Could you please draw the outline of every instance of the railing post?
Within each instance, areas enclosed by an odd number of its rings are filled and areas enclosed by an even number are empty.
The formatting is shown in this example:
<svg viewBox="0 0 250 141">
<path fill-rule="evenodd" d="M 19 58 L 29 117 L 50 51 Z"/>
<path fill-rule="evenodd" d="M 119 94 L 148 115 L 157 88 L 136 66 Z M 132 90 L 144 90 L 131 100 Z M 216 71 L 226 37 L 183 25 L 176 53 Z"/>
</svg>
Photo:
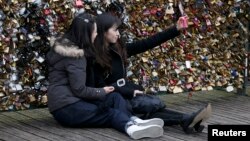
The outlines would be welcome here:
<svg viewBox="0 0 250 141">
<path fill-rule="evenodd" d="M 249 71 L 248 68 L 249 62 L 250 46 L 249 39 L 250 23 L 249 21 L 246 28 L 245 28 L 246 30 L 243 29 L 244 32 L 245 30 L 246 39 L 245 48 L 246 52 L 244 60 L 244 81 L 242 89 L 238 88 L 237 90 L 237 94 L 242 95 L 247 95 L 247 86 L 249 85 L 248 82 L 249 84 L 248 79 L 249 76 L 248 71 Z M 243 26 L 242 28 L 244 28 Z"/>
</svg>

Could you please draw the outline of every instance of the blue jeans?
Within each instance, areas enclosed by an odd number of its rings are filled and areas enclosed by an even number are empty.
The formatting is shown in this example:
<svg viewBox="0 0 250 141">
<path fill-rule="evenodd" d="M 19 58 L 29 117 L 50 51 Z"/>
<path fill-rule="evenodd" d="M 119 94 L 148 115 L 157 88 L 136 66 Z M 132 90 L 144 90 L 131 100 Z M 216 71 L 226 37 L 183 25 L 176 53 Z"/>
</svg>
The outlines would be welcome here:
<svg viewBox="0 0 250 141">
<path fill-rule="evenodd" d="M 125 132 L 125 126 L 128 121 L 130 121 L 131 113 L 129 112 L 127 104 L 123 97 L 118 93 L 113 93 L 107 94 L 105 101 L 93 101 L 87 102 L 83 100 L 64 107 L 60 109 L 53 112 L 52 113 L 52 114 L 57 121 L 61 124 L 65 126 L 74 127 L 111 127 L 121 132 Z"/>
</svg>

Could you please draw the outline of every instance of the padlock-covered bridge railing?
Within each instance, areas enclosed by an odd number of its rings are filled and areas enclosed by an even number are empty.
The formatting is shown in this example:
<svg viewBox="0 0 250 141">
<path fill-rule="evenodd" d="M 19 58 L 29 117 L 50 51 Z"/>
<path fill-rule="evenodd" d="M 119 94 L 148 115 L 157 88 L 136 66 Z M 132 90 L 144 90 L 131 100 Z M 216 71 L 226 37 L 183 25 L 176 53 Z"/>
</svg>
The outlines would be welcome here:
<svg viewBox="0 0 250 141">
<path fill-rule="evenodd" d="M 109 11 L 121 17 L 123 21 L 122 31 L 124 31 L 122 35 L 129 42 L 147 37 L 163 30 L 174 24 L 180 16 L 184 13 L 188 16 L 188 29 L 177 38 L 170 40 L 155 48 L 142 54 L 129 58 L 128 62 L 127 71 L 128 78 L 136 83 L 143 85 L 150 92 L 178 93 L 189 91 L 211 90 L 217 88 L 222 88 L 223 90 L 232 91 L 236 89 L 242 89 L 244 86 L 245 69 L 250 69 L 249 63 L 246 67 L 245 62 L 247 52 L 245 47 L 249 34 L 249 30 L 247 30 L 249 18 L 249 1 L 239 0 L 135 0 L 70 0 L 12 0 L 6 1 L 0 0 L 0 107 L 0 111 L 11 110 L 18 110 L 47 106 L 47 90 L 48 86 L 47 73 L 47 67 L 45 63 L 45 56 L 50 47 L 49 45 L 50 37 L 66 30 L 76 14 L 83 12 L 89 12 L 96 15 L 105 11 Z"/>
</svg>

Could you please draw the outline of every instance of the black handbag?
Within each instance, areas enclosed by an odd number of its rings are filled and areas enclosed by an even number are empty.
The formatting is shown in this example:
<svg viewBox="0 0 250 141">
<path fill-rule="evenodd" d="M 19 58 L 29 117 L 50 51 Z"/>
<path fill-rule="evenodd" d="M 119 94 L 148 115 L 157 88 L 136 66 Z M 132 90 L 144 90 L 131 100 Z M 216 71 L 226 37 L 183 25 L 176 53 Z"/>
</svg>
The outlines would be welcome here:
<svg viewBox="0 0 250 141">
<path fill-rule="evenodd" d="M 130 102 L 133 112 L 137 114 L 145 114 L 149 115 L 149 114 L 157 112 L 157 111 L 166 107 L 165 103 L 157 96 L 148 94 L 138 94 L 138 95 L 130 100 Z"/>
</svg>

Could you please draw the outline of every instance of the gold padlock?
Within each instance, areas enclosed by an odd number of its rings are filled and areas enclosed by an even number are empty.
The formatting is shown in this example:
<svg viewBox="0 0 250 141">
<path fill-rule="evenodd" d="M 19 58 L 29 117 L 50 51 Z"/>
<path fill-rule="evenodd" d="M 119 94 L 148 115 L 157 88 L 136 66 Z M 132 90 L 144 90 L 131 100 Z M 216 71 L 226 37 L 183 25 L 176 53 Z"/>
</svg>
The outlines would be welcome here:
<svg viewBox="0 0 250 141">
<path fill-rule="evenodd" d="M 47 95 L 46 94 L 42 96 L 41 101 L 42 104 L 47 104 L 48 100 Z"/>
<path fill-rule="evenodd" d="M 29 94 L 28 96 L 29 100 L 29 103 L 35 102 L 36 100 L 35 96 L 33 94 Z"/>
</svg>

